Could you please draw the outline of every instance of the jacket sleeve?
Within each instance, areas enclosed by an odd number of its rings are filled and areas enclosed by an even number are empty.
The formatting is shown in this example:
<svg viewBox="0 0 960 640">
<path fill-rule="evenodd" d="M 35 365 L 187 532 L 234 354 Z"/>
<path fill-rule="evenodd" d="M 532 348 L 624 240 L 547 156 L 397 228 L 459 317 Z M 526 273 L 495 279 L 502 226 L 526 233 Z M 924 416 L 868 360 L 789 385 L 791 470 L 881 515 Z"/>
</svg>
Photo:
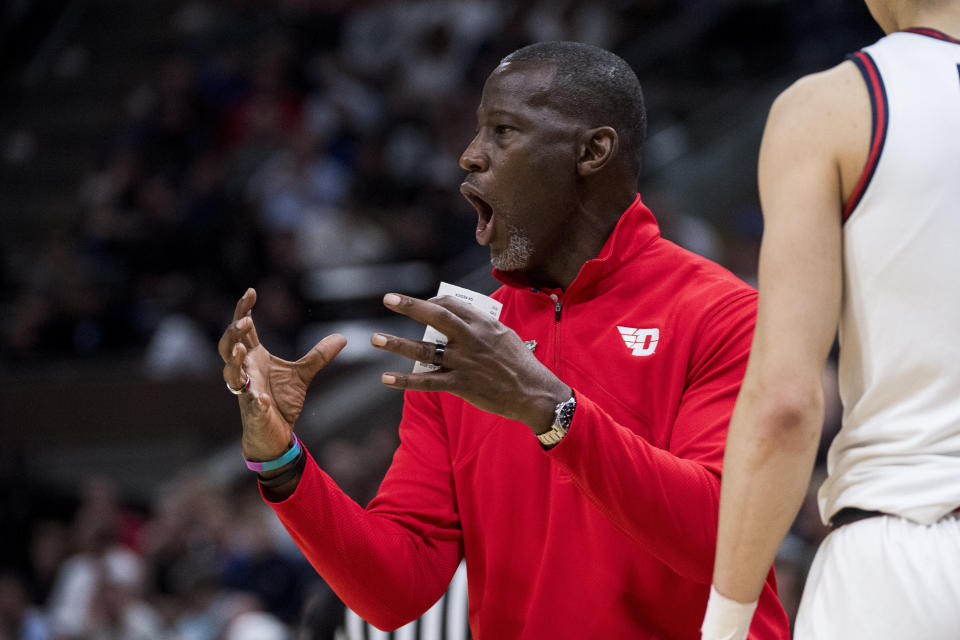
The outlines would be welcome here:
<svg viewBox="0 0 960 640">
<path fill-rule="evenodd" d="M 733 300 L 700 324 L 691 355 L 682 397 L 672 425 L 666 425 L 670 444 L 661 449 L 617 422 L 591 399 L 577 393 L 577 407 L 569 433 L 547 453 L 567 470 L 580 490 L 619 528 L 679 574 L 697 582 L 710 584 L 716 539 L 722 460 L 728 426 L 748 358 L 756 311 L 756 296 L 748 293 Z"/>
<path fill-rule="evenodd" d="M 407 392 L 400 430 L 401 443 L 376 497 L 365 509 L 346 495 L 309 455 L 306 468 L 295 493 L 280 503 L 269 503 L 308 560 L 348 607 L 379 628 L 391 630 L 417 618 L 445 592 L 461 558 L 459 517 L 456 508 L 444 425 L 438 399 L 429 393 Z"/>
</svg>

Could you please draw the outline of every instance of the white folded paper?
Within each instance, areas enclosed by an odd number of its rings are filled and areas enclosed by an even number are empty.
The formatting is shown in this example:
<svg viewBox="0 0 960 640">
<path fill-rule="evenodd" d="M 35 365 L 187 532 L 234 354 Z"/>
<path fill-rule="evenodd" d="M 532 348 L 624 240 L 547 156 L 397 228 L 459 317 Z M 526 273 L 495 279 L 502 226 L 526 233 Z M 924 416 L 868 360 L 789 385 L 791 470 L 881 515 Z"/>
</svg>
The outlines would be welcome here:
<svg viewBox="0 0 960 640">
<path fill-rule="evenodd" d="M 445 282 L 441 282 L 436 296 L 451 296 L 471 305 L 480 311 L 487 314 L 494 320 L 498 320 L 502 309 L 502 303 L 482 294 Z M 433 327 L 428 325 L 424 333 L 423 341 L 443 344 L 447 343 L 448 337 Z M 413 373 L 419 373 L 435 371 L 440 367 L 436 365 L 417 361 L 413 368 Z"/>
</svg>

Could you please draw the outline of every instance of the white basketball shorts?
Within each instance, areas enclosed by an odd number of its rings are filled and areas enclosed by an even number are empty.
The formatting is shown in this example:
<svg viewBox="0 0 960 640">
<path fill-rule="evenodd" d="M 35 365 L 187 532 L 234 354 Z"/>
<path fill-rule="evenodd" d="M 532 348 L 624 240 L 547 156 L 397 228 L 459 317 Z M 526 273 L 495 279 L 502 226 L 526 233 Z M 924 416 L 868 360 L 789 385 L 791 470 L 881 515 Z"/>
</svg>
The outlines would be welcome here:
<svg viewBox="0 0 960 640">
<path fill-rule="evenodd" d="M 897 517 L 882 516 L 865 519 L 840 527 L 828 535 L 819 548 L 807 578 L 795 626 L 794 640 L 902 640 L 912 638 L 927 640 L 957 640 L 960 636 L 960 515 L 955 512 L 931 525 L 923 525 Z"/>
</svg>

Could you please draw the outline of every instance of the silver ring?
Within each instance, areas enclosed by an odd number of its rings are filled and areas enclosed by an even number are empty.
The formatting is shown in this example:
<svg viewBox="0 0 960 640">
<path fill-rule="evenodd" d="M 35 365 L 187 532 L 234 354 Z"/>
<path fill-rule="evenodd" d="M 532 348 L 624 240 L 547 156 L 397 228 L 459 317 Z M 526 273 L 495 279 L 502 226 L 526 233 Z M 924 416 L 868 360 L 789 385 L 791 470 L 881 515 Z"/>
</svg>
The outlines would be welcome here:
<svg viewBox="0 0 960 640">
<path fill-rule="evenodd" d="M 250 386 L 251 380 L 249 374 L 246 374 L 246 380 L 241 386 L 237 388 L 233 387 L 226 381 L 226 386 L 229 391 L 234 395 L 238 396 L 246 392 Z"/>
<path fill-rule="evenodd" d="M 432 360 L 432 364 L 439 367 L 443 368 L 443 359 L 445 351 L 445 345 L 441 343 L 435 343 L 434 347 L 434 351 Z"/>
</svg>

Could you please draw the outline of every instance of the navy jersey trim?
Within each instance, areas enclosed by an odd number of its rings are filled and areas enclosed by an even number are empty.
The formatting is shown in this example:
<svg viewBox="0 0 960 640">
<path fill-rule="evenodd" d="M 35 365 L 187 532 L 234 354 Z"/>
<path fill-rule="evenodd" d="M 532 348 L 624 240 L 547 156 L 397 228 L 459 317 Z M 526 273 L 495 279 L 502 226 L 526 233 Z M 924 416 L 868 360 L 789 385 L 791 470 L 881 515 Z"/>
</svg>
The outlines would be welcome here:
<svg viewBox="0 0 960 640">
<path fill-rule="evenodd" d="M 903 30 L 904 32 L 927 36 L 944 41 L 956 44 L 960 44 L 960 39 L 955 38 L 935 29 L 922 27 L 916 27 Z"/>
<path fill-rule="evenodd" d="M 857 65 L 866 83 L 871 103 L 872 126 L 871 131 L 871 140 L 868 157 L 860 178 L 843 210 L 843 221 L 847 220 L 862 198 L 874 174 L 884 146 L 889 120 L 889 110 L 886 91 L 878 68 L 872 57 L 864 51 L 859 51 L 847 57 Z"/>
</svg>

